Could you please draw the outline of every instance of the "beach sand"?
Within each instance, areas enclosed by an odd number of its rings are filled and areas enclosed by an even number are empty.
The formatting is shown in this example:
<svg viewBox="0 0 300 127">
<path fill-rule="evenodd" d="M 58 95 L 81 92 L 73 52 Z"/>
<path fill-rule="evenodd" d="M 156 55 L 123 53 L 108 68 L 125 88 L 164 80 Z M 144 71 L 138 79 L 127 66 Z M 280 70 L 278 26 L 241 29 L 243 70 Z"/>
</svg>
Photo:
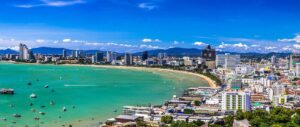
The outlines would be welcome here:
<svg viewBox="0 0 300 127">
<path fill-rule="evenodd" d="M 160 72 L 168 72 L 181 74 L 195 76 L 205 80 L 209 85 L 209 86 L 213 88 L 217 88 L 219 86 L 214 82 L 216 81 L 214 81 L 208 77 L 207 76 L 196 73 L 184 71 L 176 70 L 167 69 L 157 68 L 144 67 L 128 66 L 123 66 L 107 65 L 89 65 L 73 64 L 63 64 L 61 65 L 72 66 L 86 66 L 102 68 L 109 68 L 124 69 L 128 69 L 142 71 Z"/>
</svg>

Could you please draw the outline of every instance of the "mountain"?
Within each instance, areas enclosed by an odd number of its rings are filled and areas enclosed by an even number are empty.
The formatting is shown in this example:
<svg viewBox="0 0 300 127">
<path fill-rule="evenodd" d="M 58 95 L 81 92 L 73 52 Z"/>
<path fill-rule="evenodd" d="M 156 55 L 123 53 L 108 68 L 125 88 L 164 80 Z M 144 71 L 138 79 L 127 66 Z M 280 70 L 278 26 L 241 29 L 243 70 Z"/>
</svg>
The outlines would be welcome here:
<svg viewBox="0 0 300 127">
<path fill-rule="evenodd" d="M 14 50 L 8 49 L 4 49 L 6 50 L 0 50 L 0 54 L 18 54 L 18 52 Z"/>
<path fill-rule="evenodd" d="M 176 56 L 180 57 L 185 56 L 199 56 L 201 55 L 201 51 L 200 49 L 192 48 L 168 48 L 170 49 L 165 49 L 149 50 L 148 52 L 149 56 L 156 56 L 160 53 L 165 53 L 169 56 Z M 134 55 L 141 55 L 144 53 L 142 52 L 137 52 L 139 53 L 134 53 Z"/>
<path fill-rule="evenodd" d="M 53 54 L 57 55 L 61 55 L 63 51 L 63 49 L 64 49 L 66 48 L 58 48 L 44 47 L 41 47 L 37 48 L 33 48 L 30 50 L 34 53 L 44 54 L 49 55 L 53 55 Z M 94 54 L 98 51 L 100 50 L 85 50 L 85 53 L 88 54 Z M 69 55 L 71 55 L 74 50 L 68 49 L 66 49 L 68 56 Z M 104 51 L 99 51 L 102 52 Z"/>
</svg>

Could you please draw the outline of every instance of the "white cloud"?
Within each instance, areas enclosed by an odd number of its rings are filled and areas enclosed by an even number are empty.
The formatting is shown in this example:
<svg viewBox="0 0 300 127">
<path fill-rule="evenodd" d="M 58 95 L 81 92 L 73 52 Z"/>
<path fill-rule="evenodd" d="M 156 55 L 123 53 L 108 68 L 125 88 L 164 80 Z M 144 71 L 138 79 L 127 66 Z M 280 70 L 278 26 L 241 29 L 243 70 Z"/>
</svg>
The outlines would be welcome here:
<svg viewBox="0 0 300 127">
<path fill-rule="evenodd" d="M 154 39 L 146 38 L 141 41 L 145 43 L 156 42 L 160 42 L 162 41 L 158 39 Z"/>
<path fill-rule="evenodd" d="M 154 49 L 159 49 L 159 47 L 158 46 L 146 45 L 142 44 L 141 46 L 140 44 L 140 48 Z"/>
<path fill-rule="evenodd" d="M 17 5 L 14 7 L 23 8 L 27 8 L 40 7 L 44 6 L 55 7 L 61 7 L 74 5 L 79 4 L 83 4 L 87 2 L 83 0 L 40 0 L 40 2 L 35 4 L 27 4 Z"/>
<path fill-rule="evenodd" d="M 273 50 L 277 48 L 278 47 L 272 46 L 266 46 L 265 49 L 268 50 Z"/>
<path fill-rule="evenodd" d="M 72 40 L 68 38 L 61 40 L 66 43 L 73 41 Z"/>
<path fill-rule="evenodd" d="M 248 49 L 250 47 L 248 45 L 241 43 L 236 43 L 238 44 L 234 44 L 231 46 L 235 47 Z"/>
<path fill-rule="evenodd" d="M 139 6 L 138 7 L 142 9 L 151 10 L 155 9 L 156 7 L 157 9 L 157 5 L 156 5 L 152 3 L 141 3 L 137 5 Z"/>
<path fill-rule="evenodd" d="M 41 43 L 45 42 L 45 40 L 41 39 L 37 39 L 36 42 Z"/>
<path fill-rule="evenodd" d="M 300 44 L 294 44 L 293 47 L 297 49 L 300 49 Z"/>
<path fill-rule="evenodd" d="M 193 45 L 197 46 L 201 46 L 208 45 L 206 43 L 197 41 L 198 42 L 194 42 Z"/>
<path fill-rule="evenodd" d="M 278 41 L 283 42 L 295 42 L 300 43 L 300 34 L 297 34 L 294 38 L 284 39 L 278 39 Z"/>
</svg>

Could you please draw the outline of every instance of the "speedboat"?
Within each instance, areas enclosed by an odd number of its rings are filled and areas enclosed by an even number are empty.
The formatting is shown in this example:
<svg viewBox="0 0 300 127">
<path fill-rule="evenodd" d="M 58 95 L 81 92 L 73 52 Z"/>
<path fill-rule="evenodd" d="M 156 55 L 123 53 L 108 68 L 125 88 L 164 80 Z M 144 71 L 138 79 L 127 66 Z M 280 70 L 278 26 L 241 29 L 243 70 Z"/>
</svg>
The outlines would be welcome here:
<svg viewBox="0 0 300 127">
<path fill-rule="evenodd" d="M 63 110 L 64 112 L 68 110 L 67 109 L 64 105 Z"/>
<path fill-rule="evenodd" d="M 39 112 L 39 114 L 44 115 L 45 115 L 45 112 Z"/>
<path fill-rule="evenodd" d="M 18 118 L 22 117 L 21 116 L 20 114 L 14 114 L 11 116 Z"/>
<path fill-rule="evenodd" d="M 50 101 L 50 105 L 54 105 L 54 101 Z"/>
<path fill-rule="evenodd" d="M 32 93 L 30 96 L 30 98 L 37 98 L 36 94 Z"/>
<path fill-rule="evenodd" d="M 49 88 L 49 86 L 47 85 L 45 85 L 44 88 Z"/>
</svg>

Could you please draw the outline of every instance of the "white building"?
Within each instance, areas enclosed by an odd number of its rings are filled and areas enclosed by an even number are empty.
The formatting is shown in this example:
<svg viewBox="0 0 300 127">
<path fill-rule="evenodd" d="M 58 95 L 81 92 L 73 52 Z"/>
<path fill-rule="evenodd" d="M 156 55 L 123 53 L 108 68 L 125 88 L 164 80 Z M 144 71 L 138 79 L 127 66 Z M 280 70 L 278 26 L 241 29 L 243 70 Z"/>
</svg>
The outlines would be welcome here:
<svg viewBox="0 0 300 127">
<path fill-rule="evenodd" d="M 116 58 L 117 56 L 115 55 L 117 54 L 111 51 L 107 51 L 106 58 L 107 63 L 108 62 L 111 62 L 117 59 Z"/>
<path fill-rule="evenodd" d="M 20 43 L 19 48 L 19 59 L 22 60 L 29 60 L 30 59 L 30 55 L 28 47 L 24 44 Z"/>
<path fill-rule="evenodd" d="M 250 101 L 250 93 L 245 91 L 243 92 L 239 92 L 236 91 L 232 92 L 226 92 L 222 93 L 222 102 L 221 104 L 222 110 L 229 111 L 235 111 L 241 109 L 239 110 L 246 111 L 250 111 L 251 106 Z"/>
<path fill-rule="evenodd" d="M 228 53 L 224 54 L 220 54 L 216 55 L 216 67 L 222 67 L 228 69 L 234 69 L 239 63 L 240 65 L 240 55 L 231 55 Z"/>
<path fill-rule="evenodd" d="M 300 77 L 300 63 L 296 63 L 296 70 L 295 71 L 296 77 Z"/>
</svg>

